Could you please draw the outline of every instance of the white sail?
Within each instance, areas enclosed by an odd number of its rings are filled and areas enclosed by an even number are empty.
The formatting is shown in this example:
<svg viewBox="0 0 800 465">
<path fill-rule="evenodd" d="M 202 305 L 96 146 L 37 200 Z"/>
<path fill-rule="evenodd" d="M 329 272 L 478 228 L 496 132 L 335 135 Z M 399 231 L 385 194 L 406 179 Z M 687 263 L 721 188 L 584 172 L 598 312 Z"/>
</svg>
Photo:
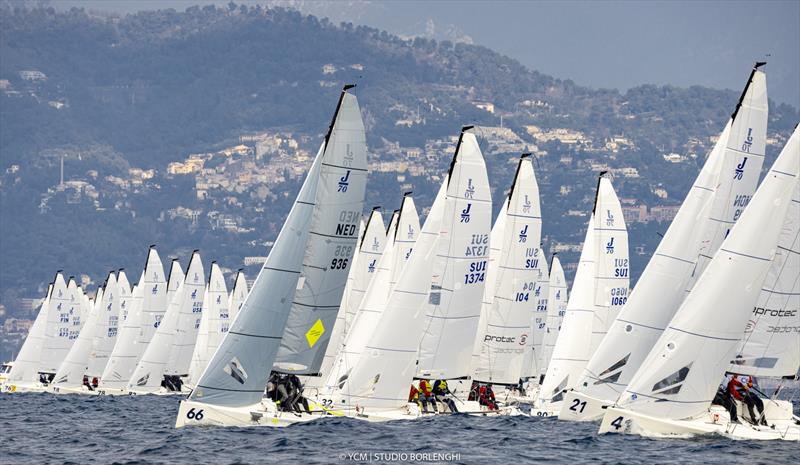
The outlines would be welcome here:
<svg viewBox="0 0 800 465">
<path fill-rule="evenodd" d="M 477 336 L 481 346 L 478 365 L 474 370 L 473 379 L 494 384 L 516 384 L 527 369 L 526 363 L 532 353 L 531 344 L 534 339 L 531 327 L 534 307 L 539 299 L 537 282 L 541 279 L 539 270 L 541 233 L 541 213 L 539 201 L 539 191 L 530 157 L 523 155 L 519 162 L 509 197 L 508 207 L 499 213 L 506 218 L 503 233 L 499 238 L 501 249 L 499 258 L 495 263 L 489 262 L 489 267 L 496 266 L 494 291 L 485 288 L 484 293 L 495 292 L 492 299 L 482 299 L 490 302 L 483 310 L 486 314 L 486 325 Z"/>
<path fill-rule="evenodd" d="M 229 302 L 226 284 L 222 272 L 216 262 L 212 262 L 209 280 L 204 295 L 202 316 L 189 370 L 189 384 L 194 385 L 205 368 L 229 327 Z"/>
<path fill-rule="evenodd" d="M 49 308 L 49 303 L 54 287 L 52 283 L 48 286 L 47 294 L 41 305 L 36 318 L 15 360 L 8 377 L 7 384 L 32 384 L 38 382 L 38 378 L 39 366 L 46 336 L 46 332 Z"/>
<path fill-rule="evenodd" d="M 478 322 L 480 298 L 483 292 L 488 251 L 491 201 L 485 167 L 475 136 L 464 127 L 449 172 L 429 213 L 410 258 L 389 298 L 383 315 L 367 345 L 365 352 L 338 393 L 343 405 L 359 405 L 380 408 L 398 408 L 406 403 L 409 386 L 417 369 L 417 357 L 423 331 L 430 320 L 430 307 L 434 306 L 446 311 L 456 302 L 470 308 L 466 319 L 471 320 L 471 334 L 463 334 L 460 340 L 452 341 L 455 350 L 431 361 L 443 361 L 446 357 L 454 362 L 446 366 L 448 373 L 436 373 L 445 377 L 457 372 L 468 375 L 471 350 Z M 462 298 L 468 295 L 471 303 L 467 306 Z"/>
<path fill-rule="evenodd" d="M 447 195 L 449 177 L 445 177 L 423 226 L 413 251 L 388 298 L 381 318 L 365 346 L 365 357 L 360 358 L 339 390 L 336 405 L 354 406 L 359 405 L 382 408 L 396 408 L 403 405 L 407 399 L 408 387 L 415 373 L 419 338 L 425 319 L 423 305 L 429 296 L 433 265 L 437 256 L 437 247 Z"/>
<path fill-rule="evenodd" d="M 627 385 L 686 296 L 686 289 L 690 289 L 707 264 L 707 257 L 716 252 L 731 223 L 736 220 L 755 189 L 755 181 L 761 168 L 765 144 L 767 115 L 766 85 L 763 73 L 754 69 L 733 119 L 729 120 L 680 208 L 626 303 L 609 330 L 609 335 L 597 348 L 578 384 L 578 390 L 592 397 L 609 401 L 615 400 Z M 755 154 L 739 169 L 743 146 Z M 750 134 L 738 139 L 735 134 Z"/>
<path fill-rule="evenodd" d="M 573 385 L 591 354 L 589 351 L 594 310 L 594 289 L 596 268 L 595 263 L 597 252 L 595 245 L 594 223 L 595 219 L 592 213 L 587 226 L 587 230 L 579 262 L 558 338 L 553 350 L 553 355 L 539 392 L 539 402 L 541 407 L 563 400 L 564 390 Z"/>
<path fill-rule="evenodd" d="M 727 371 L 761 377 L 796 377 L 800 371 L 800 308 L 800 182 L 795 188 L 783 227 L 780 233 L 776 252 L 761 291 L 748 322 L 733 363 Z M 796 127 L 793 135 L 784 150 L 800 150 L 800 130 Z"/>
<path fill-rule="evenodd" d="M 545 332 L 541 347 L 538 365 L 540 371 L 538 375 L 543 376 L 546 374 L 560 330 L 563 318 L 566 312 L 567 300 L 568 299 L 566 281 L 560 261 L 556 255 L 554 255 L 550 264 L 548 292 L 548 298 L 546 324 Z"/>
<path fill-rule="evenodd" d="M 89 357 L 94 341 L 94 336 L 97 331 L 97 321 L 101 306 L 93 303 L 86 314 L 82 316 L 85 322 L 79 334 L 56 373 L 51 384 L 60 387 L 78 387 L 82 385 L 83 378 L 87 370 Z M 101 287 L 96 294 L 96 298 L 102 298 L 103 292 Z"/>
<path fill-rule="evenodd" d="M 168 305 L 167 296 L 167 285 L 162 264 L 155 247 L 151 246 L 148 256 L 144 274 L 144 280 L 139 282 L 141 289 L 142 297 L 140 325 L 140 330 L 135 343 L 135 357 L 127 363 L 132 363 L 132 367 L 126 369 L 132 370 L 136 366 L 160 324 Z M 174 278 L 174 265 L 170 273 L 170 283 L 177 287 L 177 283 L 181 281 Z M 180 266 L 176 266 L 179 271 Z"/>
<path fill-rule="evenodd" d="M 453 165 L 449 178 L 448 194 L 440 236 L 438 256 L 435 265 L 429 300 L 425 306 L 426 320 L 420 345 L 417 376 L 441 379 L 455 379 L 469 376 L 473 342 L 477 333 L 489 251 L 489 236 L 491 229 L 491 196 L 485 164 L 475 134 L 463 131 L 460 143 L 456 150 L 459 163 Z M 449 188 L 454 185 L 464 187 L 455 193 Z"/>
<path fill-rule="evenodd" d="M 539 354 L 546 330 L 549 288 L 549 268 L 546 257 L 543 251 L 539 248 L 539 253 L 537 254 L 538 262 L 535 267 L 537 279 L 534 283 L 534 288 L 532 296 L 535 299 L 532 306 L 530 332 L 531 336 L 527 342 L 526 347 L 525 359 L 523 363 L 523 368 L 520 378 L 525 379 L 533 378 L 534 383 L 538 383 L 539 367 Z"/>
<path fill-rule="evenodd" d="M 241 308 L 246 298 L 249 291 L 247 282 L 243 271 L 239 270 L 236 276 L 233 289 L 229 297 L 229 303 L 228 307 L 229 309 L 227 321 L 223 320 L 222 324 L 224 328 L 223 332 L 227 332 L 231 323 Z"/>
<path fill-rule="evenodd" d="M 375 274 L 377 263 L 383 253 L 386 243 L 386 229 L 380 209 L 376 206 L 370 215 L 365 225 L 364 234 L 359 243 L 358 258 L 353 260 L 359 265 L 353 270 L 354 275 L 353 285 L 347 300 L 346 315 L 345 313 L 346 330 L 352 325 L 367 289 Z"/>
<path fill-rule="evenodd" d="M 137 340 L 141 331 L 142 310 L 143 298 L 142 294 L 146 271 L 142 271 L 138 284 L 133 287 L 129 302 L 120 307 L 121 321 L 121 327 L 114 347 L 101 377 L 99 386 L 103 388 L 120 390 L 125 388 L 135 369 L 140 356 L 140 352 L 137 346 Z"/>
<path fill-rule="evenodd" d="M 340 304 L 358 237 L 356 228 L 363 209 L 367 174 L 365 129 L 356 97 L 344 91 L 327 140 L 316 198 L 316 207 L 312 214 L 308 242 L 299 281 L 275 365 L 277 370 L 299 374 L 318 374 L 321 366 Z"/>
<path fill-rule="evenodd" d="M 171 298 L 166 311 L 160 319 L 155 332 L 140 359 L 127 385 L 127 390 L 142 393 L 159 391 L 165 374 L 180 317 L 181 309 L 186 298 L 186 276 L 181 269 L 179 261 L 176 259 L 172 262 L 167 293 Z"/>
<path fill-rule="evenodd" d="M 179 308 L 179 312 L 171 349 L 164 374 L 184 376 L 188 375 L 192 354 L 194 350 L 203 309 L 203 301 L 205 285 L 205 274 L 199 251 L 194 251 L 188 267 L 184 283 L 183 299 Z"/>
<path fill-rule="evenodd" d="M 725 371 L 734 358 L 742 336 L 778 250 L 778 243 L 784 229 L 792 229 L 791 234 L 797 235 L 798 223 L 792 218 L 787 218 L 789 209 L 798 209 L 792 199 L 800 181 L 800 141 L 796 132 L 775 162 L 749 204 L 691 291 L 618 401 L 619 406 L 637 412 L 669 419 L 692 418 L 707 411 Z"/>
<path fill-rule="evenodd" d="M 101 378 L 117 339 L 120 304 L 120 288 L 116 276 L 112 271 L 107 278 L 103 291 L 103 296 L 96 316 L 92 347 L 88 359 L 87 376 Z"/>
<path fill-rule="evenodd" d="M 345 338 L 343 345 L 327 378 L 326 385 L 329 391 L 341 385 L 360 358 L 373 331 L 381 318 L 391 291 L 392 281 L 401 271 L 409 255 L 419 229 L 419 220 L 413 200 L 410 196 L 405 196 L 401 205 L 401 209 L 394 215 L 387 234 L 387 244 L 376 266 L 375 275 L 368 287 L 352 325 Z"/>
<path fill-rule="evenodd" d="M 353 288 L 356 275 L 360 271 L 359 260 L 359 253 L 355 252 L 351 263 L 345 287 L 329 342 L 320 369 L 320 376 L 309 376 L 304 378 L 304 388 L 319 388 L 325 384 L 325 380 L 330 374 L 333 368 L 336 357 L 339 353 L 346 333 L 348 332 L 352 322 L 346 320 L 351 292 Z M 363 217 L 359 223 L 359 233 L 358 244 L 362 244 L 366 227 Z"/>
<path fill-rule="evenodd" d="M 47 323 L 45 331 L 45 339 L 38 370 L 40 372 L 54 374 L 63 361 L 73 342 L 70 338 L 71 315 L 80 313 L 81 297 L 82 293 L 75 282 L 74 278 L 70 278 L 68 285 L 61 273 L 57 273 L 49 303 Z"/>
<path fill-rule="evenodd" d="M 595 308 L 589 354 L 594 353 L 621 309 L 627 300 L 629 287 L 629 258 L 628 235 L 620 203 L 609 179 L 601 175 L 595 206 L 595 247 L 599 248 L 596 255 L 595 290 Z"/>
<path fill-rule="evenodd" d="M 476 372 L 486 369 L 481 369 L 482 357 L 482 353 L 484 349 L 483 337 L 488 331 L 487 327 L 490 309 L 493 303 L 497 288 L 497 275 L 499 270 L 498 266 L 503 250 L 503 240 L 507 215 L 501 214 L 508 209 L 509 199 L 507 195 L 502 206 L 490 233 L 490 246 L 485 279 L 484 291 L 482 299 L 481 312 L 478 325 L 477 335 L 473 345 L 471 367 L 473 373 L 473 377 L 482 376 Z"/>
<path fill-rule="evenodd" d="M 296 290 L 304 288 L 309 277 L 304 274 L 303 264 L 325 267 L 326 271 L 335 276 L 337 290 L 326 295 L 340 299 L 349 264 L 352 259 L 363 203 L 366 172 L 366 150 L 358 142 L 364 143 L 364 131 L 357 100 L 344 87 L 332 126 L 262 269 L 236 318 L 190 395 L 189 400 L 224 406 L 247 406 L 260 401 L 282 339 Z M 333 249 L 323 263 L 317 264 L 323 257 L 309 257 L 306 252 L 316 255 L 325 249 L 318 242 L 340 245 L 339 256 Z M 318 336 L 320 332 L 309 332 L 310 336 Z M 308 238 L 315 235 L 313 243 Z"/>
</svg>

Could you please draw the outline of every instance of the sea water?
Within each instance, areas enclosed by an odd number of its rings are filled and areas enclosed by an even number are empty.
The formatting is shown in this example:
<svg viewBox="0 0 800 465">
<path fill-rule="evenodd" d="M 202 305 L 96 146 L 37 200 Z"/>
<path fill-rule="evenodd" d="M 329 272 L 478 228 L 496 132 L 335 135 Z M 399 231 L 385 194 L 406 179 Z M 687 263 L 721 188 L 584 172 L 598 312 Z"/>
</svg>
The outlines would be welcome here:
<svg viewBox="0 0 800 465">
<path fill-rule="evenodd" d="M 584 463 L 663 464 L 726 464 L 737 463 L 778 465 L 796 463 L 800 447 L 795 441 L 737 441 L 716 437 L 701 437 L 690 439 L 648 439 L 635 436 L 597 435 L 598 423 L 573 423 L 550 418 L 443 415 L 412 421 L 373 423 L 348 418 L 332 417 L 284 428 L 257 427 L 245 428 L 194 427 L 174 429 L 180 397 L 137 396 L 133 397 L 100 397 L 42 394 L 0 394 L 0 464 L 248 464 L 271 463 L 293 464 L 422 463 L 460 464 L 501 464 L 546 463 L 575 465 Z"/>
</svg>

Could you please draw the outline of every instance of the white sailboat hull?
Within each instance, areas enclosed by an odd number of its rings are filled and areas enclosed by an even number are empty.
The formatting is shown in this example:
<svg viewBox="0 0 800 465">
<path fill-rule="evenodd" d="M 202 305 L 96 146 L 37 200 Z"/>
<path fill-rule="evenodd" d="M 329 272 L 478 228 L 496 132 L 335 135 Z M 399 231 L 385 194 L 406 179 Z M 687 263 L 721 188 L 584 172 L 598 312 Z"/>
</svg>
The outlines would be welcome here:
<svg viewBox="0 0 800 465">
<path fill-rule="evenodd" d="M 558 416 L 560 420 L 573 421 L 594 421 L 601 420 L 605 413 L 605 409 L 609 406 L 613 404 L 613 402 L 592 397 L 582 393 L 573 390 L 566 393 L 560 410 Z"/>
<path fill-rule="evenodd" d="M 787 401 L 767 401 L 765 405 L 765 416 L 770 426 L 754 426 L 741 419 L 741 423 L 730 423 L 727 411 L 720 406 L 712 406 L 706 414 L 698 418 L 683 420 L 674 420 L 659 418 L 616 407 L 608 407 L 602 421 L 599 432 L 601 434 L 609 433 L 634 434 L 646 437 L 669 438 L 683 438 L 699 435 L 715 434 L 738 440 L 783 440 L 800 441 L 800 425 L 792 414 L 792 403 Z"/>
<path fill-rule="evenodd" d="M 46 386 L 39 383 L 23 383 L 7 382 L 0 387 L 0 392 L 5 393 L 37 393 L 46 392 L 47 388 Z"/>
<path fill-rule="evenodd" d="M 85 386 L 73 386 L 69 387 L 61 386 L 56 386 L 52 385 L 47 387 L 47 392 L 59 395 L 71 394 L 84 395 L 90 395 L 95 396 L 100 394 L 97 390 L 91 391 Z"/>
<path fill-rule="evenodd" d="M 188 400 L 182 400 L 180 406 L 175 427 L 179 428 L 189 426 L 252 427 L 256 426 L 285 427 L 293 424 L 311 421 L 327 415 L 325 411 L 309 414 L 298 414 L 280 411 L 268 401 L 248 406 L 238 407 L 227 407 L 209 404 Z"/>
</svg>

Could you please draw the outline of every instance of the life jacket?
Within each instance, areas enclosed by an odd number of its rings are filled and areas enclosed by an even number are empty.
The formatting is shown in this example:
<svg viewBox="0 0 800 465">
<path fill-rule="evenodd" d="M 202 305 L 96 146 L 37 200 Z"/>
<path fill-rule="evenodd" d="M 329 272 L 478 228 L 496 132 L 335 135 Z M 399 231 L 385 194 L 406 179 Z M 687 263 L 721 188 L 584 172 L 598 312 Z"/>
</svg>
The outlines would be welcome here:
<svg viewBox="0 0 800 465">
<path fill-rule="evenodd" d="M 741 401 L 746 393 L 747 392 L 747 388 L 746 384 L 741 382 L 741 380 L 737 377 L 733 377 L 729 384 L 728 390 L 731 395 L 737 400 Z"/>
<path fill-rule="evenodd" d="M 431 394 L 432 390 L 431 386 L 429 382 L 425 380 L 420 380 L 419 383 L 419 393 L 420 393 L 427 396 Z"/>
<path fill-rule="evenodd" d="M 448 386 L 446 381 L 444 380 L 438 380 L 436 383 L 436 391 L 441 394 L 444 394 L 448 392 Z"/>
<path fill-rule="evenodd" d="M 419 396 L 419 392 L 417 388 L 412 384 L 410 389 L 409 398 L 409 402 L 414 402 L 418 400 Z"/>
</svg>

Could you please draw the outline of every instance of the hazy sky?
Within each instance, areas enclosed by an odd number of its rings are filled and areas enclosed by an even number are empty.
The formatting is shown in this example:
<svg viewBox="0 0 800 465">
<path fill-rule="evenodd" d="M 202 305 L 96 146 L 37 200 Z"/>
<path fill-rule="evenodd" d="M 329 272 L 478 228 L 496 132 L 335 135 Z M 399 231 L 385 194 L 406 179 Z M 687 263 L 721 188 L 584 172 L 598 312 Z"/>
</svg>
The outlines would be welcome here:
<svg viewBox="0 0 800 465">
<path fill-rule="evenodd" d="M 428 18 L 433 20 L 435 38 L 448 37 L 448 31 L 457 30 L 480 44 L 517 59 L 530 68 L 586 86 L 624 89 L 645 83 L 684 85 L 699 84 L 717 88 L 741 89 L 754 60 L 763 60 L 769 53 L 767 70 L 770 98 L 800 107 L 800 0 L 720 1 L 442 1 L 277 0 L 273 1 L 236 1 L 247 4 L 280 4 L 334 20 L 365 24 L 399 34 L 423 33 Z M 53 2 L 56 7 L 78 6 L 94 9 L 121 12 L 171 7 L 180 10 L 195 4 L 224 4 L 228 1 L 163 0 L 159 1 L 114 0 L 62 0 Z"/>
</svg>

